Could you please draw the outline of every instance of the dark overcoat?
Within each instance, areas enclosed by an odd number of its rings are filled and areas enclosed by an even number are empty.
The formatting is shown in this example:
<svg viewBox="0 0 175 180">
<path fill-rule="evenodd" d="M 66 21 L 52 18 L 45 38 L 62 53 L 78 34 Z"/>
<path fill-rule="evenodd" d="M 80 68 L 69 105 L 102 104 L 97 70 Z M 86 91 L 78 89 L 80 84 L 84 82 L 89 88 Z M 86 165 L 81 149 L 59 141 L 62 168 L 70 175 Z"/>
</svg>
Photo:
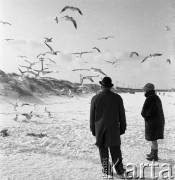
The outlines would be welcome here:
<svg viewBox="0 0 175 180">
<path fill-rule="evenodd" d="M 96 144 L 98 147 L 102 146 L 107 147 L 116 146 L 120 146 L 121 142 L 120 137 L 120 132 L 125 132 L 126 128 L 126 123 L 125 112 L 122 99 L 121 96 L 113 92 L 108 89 L 104 89 L 103 91 L 93 97 L 91 101 L 90 116 L 90 131 L 91 129 L 93 135 L 96 136 Z"/>
<path fill-rule="evenodd" d="M 163 110 L 161 101 L 159 97 L 156 94 L 154 90 L 150 91 L 148 91 L 145 95 L 146 99 L 143 106 L 141 113 L 141 114 L 145 120 L 145 139 L 148 141 L 154 141 L 160 139 L 164 139 L 164 128 L 165 122 Z"/>
</svg>

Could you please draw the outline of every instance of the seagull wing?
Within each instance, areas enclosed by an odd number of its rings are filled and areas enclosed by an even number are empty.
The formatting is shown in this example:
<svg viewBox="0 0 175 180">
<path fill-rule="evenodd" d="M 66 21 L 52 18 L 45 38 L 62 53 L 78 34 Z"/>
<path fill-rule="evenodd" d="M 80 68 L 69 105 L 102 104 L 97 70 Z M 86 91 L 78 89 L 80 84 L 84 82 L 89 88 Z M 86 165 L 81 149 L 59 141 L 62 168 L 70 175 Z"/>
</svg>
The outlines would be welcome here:
<svg viewBox="0 0 175 180">
<path fill-rule="evenodd" d="M 93 69 L 95 71 L 100 73 L 106 76 L 108 76 L 100 69 L 94 68 L 90 68 Z"/>
<path fill-rule="evenodd" d="M 64 12 L 66 9 L 70 9 L 70 6 L 65 6 L 61 11 L 60 13 Z"/>
<path fill-rule="evenodd" d="M 78 8 L 74 8 L 82 15 L 83 15 L 80 9 Z"/>
<path fill-rule="evenodd" d="M 112 63 L 114 62 L 108 61 L 107 61 L 105 62 Z"/>
<path fill-rule="evenodd" d="M 148 56 L 144 58 L 141 63 L 142 63 L 151 57 L 149 56 Z"/>
<path fill-rule="evenodd" d="M 29 61 L 25 60 L 26 62 L 31 63 Z"/>
<path fill-rule="evenodd" d="M 81 55 L 81 53 L 71 53 L 76 55 L 77 54 Z"/>
<path fill-rule="evenodd" d="M 99 70 L 100 73 L 106 76 L 108 76 L 101 70 Z"/>
<path fill-rule="evenodd" d="M 157 56 L 161 56 L 163 54 L 155 53 L 151 55 L 154 57 Z"/>
<path fill-rule="evenodd" d="M 22 71 L 22 70 L 18 68 L 21 74 L 25 73 L 26 72 L 28 71 Z"/>
<path fill-rule="evenodd" d="M 114 64 L 120 60 L 120 58 L 116 60 L 112 63 Z"/>
<path fill-rule="evenodd" d="M 43 56 L 45 55 L 41 53 L 39 54 L 38 54 L 36 58 L 37 58 L 42 55 Z"/>
<path fill-rule="evenodd" d="M 47 54 L 54 54 L 51 52 L 46 52 L 42 55 L 45 56 Z"/>
<path fill-rule="evenodd" d="M 95 49 L 99 52 L 102 52 L 98 49 L 100 48 L 94 47 L 91 49 Z"/>
<path fill-rule="evenodd" d="M 80 71 L 85 70 L 90 71 L 90 69 L 74 69 L 71 71 Z"/>
<path fill-rule="evenodd" d="M 106 37 L 106 39 L 111 38 L 113 38 L 113 36 L 110 36 Z"/>
<path fill-rule="evenodd" d="M 169 62 L 167 63 L 171 64 L 171 60 L 169 59 L 167 59 L 166 62 Z"/>
<path fill-rule="evenodd" d="M 21 67 L 29 68 L 30 67 L 19 65 Z"/>
<path fill-rule="evenodd" d="M 102 37 L 97 40 L 105 39 L 105 37 Z"/>
<path fill-rule="evenodd" d="M 53 51 L 53 50 L 51 46 L 50 46 L 46 43 L 45 43 L 49 48 L 52 53 Z"/>
<path fill-rule="evenodd" d="M 77 25 L 76 21 L 72 18 L 69 20 L 72 21 L 74 25 L 74 26 L 77 30 Z"/>
<path fill-rule="evenodd" d="M 82 52 L 82 54 L 90 53 L 94 53 L 91 51 L 87 52 Z"/>
<path fill-rule="evenodd" d="M 11 23 L 7 22 L 5 22 L 5 24 L 12 25 Z"/>
<path fill-rule="evenodd" d="M 132 55 L 134 54 L 138 56 L 140 55 L 136 52 L 131 52 L 130 57 L 134 56 Z"/>
<path fill-rule="evenodd" d="M 56 64 L 56 62 L 49 58 L 47 58 L 47 59 Z"/>
<path fill-rule="evenodd" d="M 91 77 L 87 77 L 87 79 L 88 79 L 92 82 L 94 82 L 92 78 Z"/>
</svg>

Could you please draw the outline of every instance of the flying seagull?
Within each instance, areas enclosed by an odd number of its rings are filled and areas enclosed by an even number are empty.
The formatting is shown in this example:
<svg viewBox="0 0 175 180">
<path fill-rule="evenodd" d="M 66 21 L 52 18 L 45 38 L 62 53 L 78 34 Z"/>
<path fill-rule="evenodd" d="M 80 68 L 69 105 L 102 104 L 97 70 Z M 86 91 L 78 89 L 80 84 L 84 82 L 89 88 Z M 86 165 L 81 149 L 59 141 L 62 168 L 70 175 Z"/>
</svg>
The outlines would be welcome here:
<svg viewBox="0 0 175 180">
<path fill-rule="evenodd" d="M 56 54 L 62 52 L 60 51 L 54 51 L 52 47 L 45 42 L 45 43 L 49 48 L 50 50 L 51 51 L 46 53 L 51 53 L 53 55 L 58 55 Z"/>
<path fill-rule="evenodd" d="M 155 53 L 154 54 L 150 54 L 150 55 L 145 57 L 142 61 L 141 63 L 142 63 L 148 59 L 158 56 L 161 56 L 163 54 Z"/>
<path fill-rule="evenodd" d="M 130 56 L 131 58 L 134 54 L 138 56 L 140 55 L 136 52 L 131 52 Z"/>
<path fill-rule="evenodd" d="M 106 76 L 107 76 L 101 69 L 95 68 L 91 68 L 93 71 L 98 72 Z"/>
<path fill-rule="evenodd" d="M 166 62 L 169 62 L 167 63 L 171 64 L 171 60 L 169 59 L 167 59 Z"/>
<path fill-rule="evenodd" d="M 69 6 L 65 6 L 60 13 L 64 12 L 65 10 L 69 9 L 73 11 L 77 11 L 82 15 L 83 15 L 80 9 L 76 7 Z"/>
<path fill-rule="evenodd" d="M 74 69 L 71 71 L 84 71 L 82 70 L 90 71 L 90 69 Z"/>
<path fill-rule="evenodd" d="M 45 38 L 45 42 L 52 42 L 52 38 L 43 37 Z"/>
<path fill-rule="evenodd" d="M 71 21 L 76 29 L 77 29 L 77 24 L 75 20 L 71 17 L 67 15 L 61 18 L 65 18 L 65 20 L 70 21 Z"/>
<path fill-rule="evenodd" d="M 78 54 L 80 58 L 81 58 L 83 54 L 92 53 L 94 53 L 92 51 L 88 51 L 86 52 L 81 52 L 73 53 L 71 54 L 76 54 L 74 55 Z"/>
<path fill-rule="evenodd" d="M 98 49 L 100 48 L 94 47 L 91 49 L 96 49 L 99 53 L 102 52 Z"/>
<path fill-rule="evenodd" d="M 55 19 L 53 19 L 57 22 L 55 23 L 58 23 L 58 18 L 57 15 Z"/>
<path fill-rule="evenodd" d="M 5 26 L 5 24 L 9 25 L 13 25 L 12 24 L 8 22 L 0 21 L 0 23 L 4 24 Z"/>
<path fill-rule="evenodd" d="M 114 61 L 105 61 L 113 65 L 121 59 L 118 59 Z"/>
<path fill-rule="evenodd" d="M 103 39 L 107 40 L 109 38 L 113 38 L 113 36 L 106 36 L 108 37 L 104 37 L 97 39 L 99 40 Z"/>
</svg>

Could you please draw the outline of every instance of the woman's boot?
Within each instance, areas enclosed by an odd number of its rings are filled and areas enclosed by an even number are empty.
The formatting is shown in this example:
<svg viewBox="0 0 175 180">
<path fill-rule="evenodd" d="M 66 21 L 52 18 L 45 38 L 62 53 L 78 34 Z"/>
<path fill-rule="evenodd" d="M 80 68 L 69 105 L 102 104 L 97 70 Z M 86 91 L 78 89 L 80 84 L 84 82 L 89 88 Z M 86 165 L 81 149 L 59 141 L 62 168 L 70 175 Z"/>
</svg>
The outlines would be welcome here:
<svg viewBox="0 0 175 180">
<path fill-rule="evenodd" d="M 146 154 L 147 157 L 151 157 L 153 153 L 153 149 L 151 147 L 151 152 L 148 154 Z"/>
<path fill-rule="evenodd" d="M 153 161 L 158 161 L 158 149 L 152 149 L 152 155 L 151 156 L 146 158 L 147 160 L 151 161 L 155 160 Z"/>
</svg>

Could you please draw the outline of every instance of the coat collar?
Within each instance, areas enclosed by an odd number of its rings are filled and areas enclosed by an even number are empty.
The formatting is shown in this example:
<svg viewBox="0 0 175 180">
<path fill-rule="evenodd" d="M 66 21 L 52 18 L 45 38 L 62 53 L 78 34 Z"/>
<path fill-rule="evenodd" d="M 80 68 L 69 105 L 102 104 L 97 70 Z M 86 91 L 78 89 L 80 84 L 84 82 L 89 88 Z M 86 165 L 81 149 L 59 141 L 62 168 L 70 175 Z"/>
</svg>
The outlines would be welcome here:
<svg viewBox="0 0 175 180">
<path fill-rule="evenodd" d="M 110 89 L 104 89 L 101 91 L 106 92 L 110 92 L 112 90 Z"/>
<path fill-rule="evenodd" d="M 150 90 L 152 91 L 149 91 L 145 93 L 145 97 L 147 97 L 151 95 L 155 95 L 155 90 Z"/>
</svg>

